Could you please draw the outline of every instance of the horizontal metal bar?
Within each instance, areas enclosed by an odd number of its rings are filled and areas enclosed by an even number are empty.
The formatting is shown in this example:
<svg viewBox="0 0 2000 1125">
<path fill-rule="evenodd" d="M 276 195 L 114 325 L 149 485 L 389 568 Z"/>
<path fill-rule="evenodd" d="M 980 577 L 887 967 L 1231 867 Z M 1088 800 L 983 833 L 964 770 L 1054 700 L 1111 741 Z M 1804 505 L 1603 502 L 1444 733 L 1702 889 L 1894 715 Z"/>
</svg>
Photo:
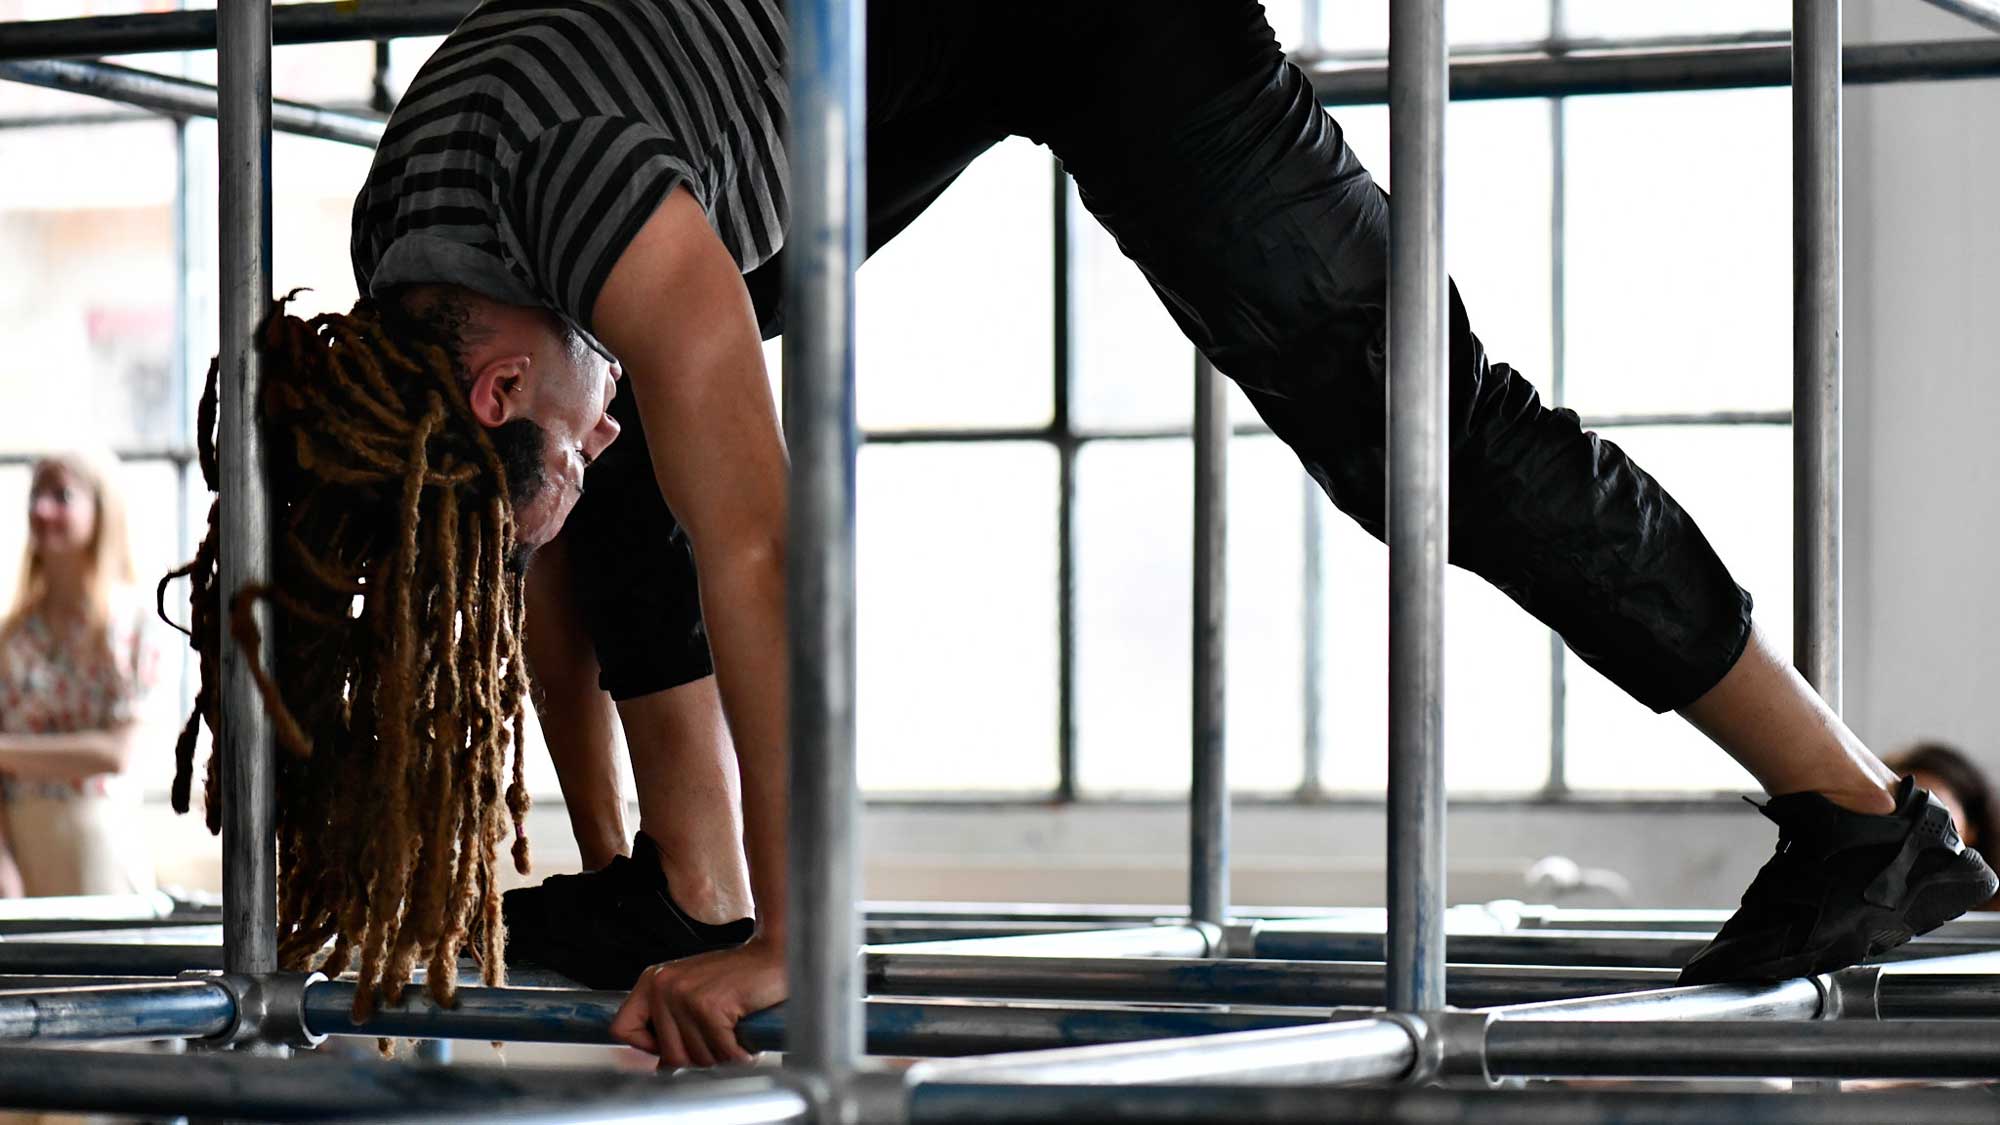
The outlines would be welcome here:
<svg viewBox="0 0 2000 1125">
<path fill-rule="evenodd" d="M 0 941 L 0 974 L 24 974 L 173 976 L 185 970 L 218 970 L 223 967 L 220 945 L 74 944 L 52 942 Z"/>
<path fill-rule="evenodd" d="M 962 919 L 940 919 L 936 920 L 899 920 L 866 923 L 863 940 L 869 944 L 907 944 L 937 942 L 955 942 L 973 939 L 1087 932 L 1103 929 L 1107 921 L 1019 921 Z"/>
<path fill-rule="evenodd" d="M 487 1119 L 487 1111 L 507 1100 L 533 1106 L 624 1096 L 659 1098 L 662 1110 L 693 1104 L 679 1100 L 707 1094 L 732 1096 L 784 1088 L 770 1078 L 706 1079 L 679 1089 L 650 1075 L 623 1074 L 601 1068 L 517 1068 L 431 1066 L 311 1055 L 282 1059 L 237 1053 L 179 1055 L 0 1047 L 0 1106 L 22 1109 L 287 1121 L 363 1117 L 384 1118 L 457 1111 L 462 1119 Z"/>
<path fill-rule="evenodd" d="M 218 984 L 193 981 L 89 986 L 0 993 L 0 1040 L 143 1040 L 216 1036 L 228 1030 L 235 1018 L 235 1004 L 229 992 Z"/>
<path fill-rule="evenodd" d="M 216 86 L 108 63 L 62 60 L 0 61 L 0 79 L 100 98 L 168 114 L 215 117 L 218 97 Z M 272 126 L 279 131 L 372 148 L 380 141 L 386 123 L 384 119 L 334 111 L 302 103 L 274 100 L 271 106 Z"/>
<path fill-rule="evenodd" d="M 882 948 L 886 951 L 906 953 L 951 953 L 1017 956 L 1106 956 L 1199 958 L 1209 956 L 1214 938 L 1203 927 L 1181 924 L 941 941 L 900 943 Z"/>
<path fill-rule="evenodd" d="M 90 929 L 0 936 L 0 952 L 21 945 L 117 946 L 134 945 L 193 945 L 219 940 L 223 928 L 214 921 L 204 918 L 190 922 L 163 919 L 141 926 L 100 925 L 93 923 Z"/>
<path fill-rule="evenodd" d="M 1377 963 L 1159 958 L 1066 958 L 909 953 L 888 949 L 866 955 L 867 986 L 870 995 L 1136 1001 L 1326 1007 L 1381 1004 L 1384 997 L 1383 966 Z M 1447 1002 L 1458 1007 L 1482 1007 L 1658 989 L 1673 985 L 1676 973 L 1663 969 L 1594 969 L 1453 965 L 1447 967 Z"/>
<path fill-rule="evenodd" d="M 52 917 L 89 916 L 87 912 L 77 916 L 68 908 L 56 905 L 59 900 L 53 897 L 47 900 L 32 898 L 0 900 L 0 918 L 15 917 Z M 114 455 L 124 464 L 155 462 L 168 462 L 178 465 L 191 464 L 196 458 L 192 449 L 145 448 L 141 449 L 113 449 Z M 0 451 L 0 466 L 32 465 L 45 456 L 48 451 L 15 450 Z M 59 901 L 72 901 L 78 899 L 115 899 L 146 898 L 151 896 L 66 896 Z M 13 904 L 26 904 L 24 908 Z"/>
<path fill-rule="evenodd" d="M 916 1066 L 909 1075 L 911 1082 L 966 1080 L 1013 1085 L 1127 1085 L 1173 1081 L 1224 1083 L 1237 1086 L 1280 1083 L 1322 1086 L 1396 1080 L 1409 1072 L 1417 1059 L 1417 1042 L 1408 1026 L 1386 1019 L 1361 1019 L 1316 1025 L 1197 1037 L 1175 1041 L 1131 1043 L 1025 1053 Z"/>
<path fill-rule="evenodd" d="M 1594 55 L 1498 60 L 1454 64 L 1450 72 L 1450 96 L 1455 101 L 1789 86 L 1791 77 L 1790 47 L 1772 46 L 1696 51 L 1610 52 Z M 2000 40 L 1974 39 L 1848 46 L 1844 52 L 1844 77 L 1847 85 L 1987 78 L 2000 75 Z M 1387 67 L 1319 69 L 1309 75 L 1323 105 L 1384 104 L 1387 94 Z"/>
<path fill-rule="evenodd" d="M 158 120 L 158 115 L 137 110 L 114 110 L 103 111 L 0 116 L 0 131 L 88 127 Z"/>
<path fill-rule="evenodd" d="M 1976 976 L 1960 974 L 1885 974 L 1879 980 L 1876 997 L 1877 1013 L 1881 1019 L 2000 1019 L 2000 976 Z"/>
<path fill-rule="evenodd" d="M 951 1056 L 1168 1038 L 1323 1022 L 1324 1013 L 1268 1011 L 1204 1011 L 1130 1005 L 1027 1005 L 870 1000 L 865 1007 L 869 1051 L 873 1054 Z M 355 986 L 349 981 L 315 983 L 306 992 L 306 1024 L 316 1034 L 588 1044 L 610 1044 L 609 1024 L 626 993 L 613 991 L 459 988 L 452 1008 L 441 1008 L 424 992 L 412 988 L 398 1005 L 380 1007 L 369 1020 L 356 1024 L 350 1016 Z M 782 1006 L 749 1016 L 737 1026 L 740 1039 L 753 1050 L 783 1050 L 787 1017 Z"/>
<path fill-rule="evenodd" d="M 1640 36 L 1614 38 L 1591 36 L 1582 37 L 1556 36 L 1541 39 L 1452 44 L 1448 56 L 1455 63 L 1477 61 L 1486 58 L 1532 55 L 1545 56 L 1625 50 L 1693 49 L 1782 44 L 1791 41 L 1788 28 L 1722 33 Z M 1380 48 L 1294 52 L 1290 60 L 1305 70 L 1335 64 L 1374 63 L 1386 61 L 1386 52 Z"/>
<path fill-rule="evenodd" d="M 162 983 L 162 978 L 155 976 L 1 974 L 0 974 L 0 992 L 37 992 L 46 990 L 121 984 L 143 984 Z"/>
<path fill-rule="evenodd" d="M 1579 419 L 1584 429 L 1594 430 L 1624 427 L 1741 426 L 1788 426 L 1793 420 L 1790 410 L 1766 411 L 1676 412 L 1585 415 Z"/>
<path fill-rule="evenodd" d="M 86 933 L 100 935 L 110 932 L 126 930 L 149 930 L 167 926 L 215 924 L 212 915 L 195 915 L 179 918 L 98 919 L 94 918 L 0 919 L 0 939 L 34 936 L 74 935 Z"/>
<path fill-rule="evenodd" d="M 1204 1085 L 1109 1087 L 1075 1085 L 1026 1087 L 943 1082 L 919 1085 L 910 1093 L 910 1125 L 1067 1125 L 1081 1120 L 1103 1125 L 1145 1122 L 1157 1125 L 1253 1121 L 1269 1125 L 1316 1125 L 1331 1121 L 1407 1125 L 1476 1122 L 1480 1125 L 1602 1125 L 1606 1122 L 1645 1122 L 1651 1125 L 1714 1125 L 1719 1122 L 1765 1125 L 1881 1125 L 1885 1122 L 1922 1122 L 1926 1125 L 1991 1125 L 1994 1112 L 1994 1095 L 1984 1090 L 1911 1090 L 1802 1094 L 1611 1090 L 1362 1090 Z"/>
<path fill-rule="evenodd" d="M 783 1085 L 742 1089 L 711 1086 L 709 1080 L 691 1074 L 685 1078 L 685 1088 L 640 1095 L 622 1094 L 615 1097 L 565 1101 L 561 1105 L 477 1107 L 476 1118 L 484 1125 L 651 1125 L 668 1121 L 681 1125 L 775 1125 L 812 1120 L 812 1104 L 800 1093 Z M 461 1122 L 472 1116 L 468 1109 L 456 1109 L 369 1119 L 377 1125 L 393 1125 L 404 1122 Z M 737 1083 L 751 1080 L 728 1079 Z"/>
<path fill-rule="evenodd" d="M 214 49 L 217 38 L 215 11 L 207 9 L 0 23 L 0 59 L 44 59 Z M 338 2 L 275 5 L 271 17 L 272 40 L 276 45 L 382 39 L 446 34 L 476 6 L 476 0 L 342 0 Z"/>
<path fill-rule="evenodd" d="M 1708 940 L 1702 934 L 1529 930 L 1506 933 L 1448 935 L 1448 960 L 1463 964 L 1583 965 L 1602 967 L 1680 967 Z M 1255 928 L 1254 957 L 1287 960 L 1372 961 L 1381 959 L 1384 942 L 1380 933 L 1314 931 L 1308 923 L 1275 922 Z M 1932 936 L 1916 939 L 1877 958 L 1878 962 L 1893 962 L 1989 951 L 1993 944 L 1990 940 Z"/>
<path fill-rule="evenodd" d="M 868 431 L 861 436 L 864 444 L 872 445 L 1037 442 L 1076 446 L 1100 442 L 1192 439 L 1191 425 L 1165 425 L 1118 428 L 1090 428 L 1066 432 L 1050 427 L 927 428 Z M 1661 412 L 1581 416 L 1580 423 L 1586 430 L 1626 426 L 1789 425 L 1792 419 L 1790 411 Z M 1233 438 L 1271 436 L 1269 426 L 1255 420 L 1234 423 L 1229 429 Z"/>
<path fill-rule="evenodd" d="M 406 991 L 400 1004 L 379 1006 L 371 1018 L 358 1024 L 350 1018 L 357 985 L 348 980 L 316 982 L 305 990 L 305 1024 L 313 1034 L 424 1039 L 449 1039 L 602 1045 L 615 1042 L 608 1033 L 611 1020 L 627 995 L 623 992 L 518 988 L 463 987 L 457 990 L 452 1008 L 441 1007 L 425 991 L 415 988 Z"/>
<path fill-rule="evenodd" d="M 1497 1017 L 1515 1021 L 1591 1021 L 1614 1022 L 1654 1020 L 1814 1020 L 1823 1014 L 1824 999 L 1820 986 L 1805 978 L 1779 982 L 1705 985 L 1492 1007 L 1485 1009 Z"/>
<path fill-rule="evenodd" d="M 2000 3 L 1995 0 L 1927 0 L 1934 6 L 1972 22 L 1990 31 L 2000 31 Z"/>
<path fill-rule="evenodd" d="M 1829 1022 L 1716 1021 L 1614 1024 L 1592 1021 L 1498 1020 L 1486 1029 L 1486 1062 L 1491 1074 L 1545 1077 L 1729 1077 L 1979 1079 L 2000 1078 L 2000 1040 L 1990 1023 L 1973 1021 Z"/>
</svg>

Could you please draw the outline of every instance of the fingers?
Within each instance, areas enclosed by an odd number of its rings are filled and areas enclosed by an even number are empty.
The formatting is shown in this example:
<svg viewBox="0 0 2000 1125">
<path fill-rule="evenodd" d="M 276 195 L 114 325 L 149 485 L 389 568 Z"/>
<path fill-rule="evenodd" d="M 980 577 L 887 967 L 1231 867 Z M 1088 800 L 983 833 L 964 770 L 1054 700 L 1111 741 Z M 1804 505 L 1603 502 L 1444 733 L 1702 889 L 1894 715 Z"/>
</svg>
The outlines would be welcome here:
<svg viewBox="0 0 2000 1125">
<path fill-rule="evenodd" d="M 783 999 L 782 979 L 776 981 L 776 989 L 760 1003 L 756 996 L 772 989 L 758 986 L 756 964 L 747 968 L 725 953 L 654 966 L 646 971 L 612 1019 L 610 1033 L 616 1040 L 658 1056 L 662 1070 L 751 1062 L 754 1057 L 736 1036 L 736 1023 L 747 1011 Z"/>
<path fill-rule="evenodd" d="M 696 1018 L 703 1041 L 710 1055 L 719 1063 L 741 1063 L 750 1061 L 751 1055 L 742 1046 L 736 1035 L 735 1026 L 739 1012 L 733 1003 L 697 1000 L 694 1005 Z"/>
<path fill-rule="evenodd" d="M 633 989 L 614 1015 L 609 1028 L 610 1035 L 621 1043 L 652 1054 L 659 1054 L 659 1047 L 649 1025 L 650 997 L 656 968 L 644 972 Z"/>
<path fill-rule="evenodd" d="M 648 997 L 652 1028 L 659 1045 L 660 1070 L 675 1070 L 693 1065 L 685 1045 L 678 1021 L 673 1010 L 673 991 L 670 981 L 662 981 L 657 975 Z M 656 967 L 656 973 L 663 967 Z"/>
</svg>

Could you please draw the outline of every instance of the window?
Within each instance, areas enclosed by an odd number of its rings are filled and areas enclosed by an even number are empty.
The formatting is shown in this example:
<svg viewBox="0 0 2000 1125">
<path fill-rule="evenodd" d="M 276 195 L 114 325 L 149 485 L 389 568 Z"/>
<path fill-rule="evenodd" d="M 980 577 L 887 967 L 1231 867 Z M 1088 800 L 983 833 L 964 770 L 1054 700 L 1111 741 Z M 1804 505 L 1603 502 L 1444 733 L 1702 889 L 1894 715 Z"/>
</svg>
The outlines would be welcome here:
<svg viewBox="0 0 2000 1125">
<path fill-rule="evenodd" d="M 860 675 L 861 779 L 873 796 L 1162 797 L 1185 791 L 1188 753 L 1192 352 L 1149 288 L 1037 147 L 1018 138 L 997 145 L 861 273 L 858 302 Z M 1762 625 L 1781 643 L 1790 636 L 1788 124 L 1784 90 L 1455 103 L 1448 116 L 1448 261 L 1485 345 L 1656 473 L 1689 508 L 1758 601 Z M 0 181 L 0 245 L 20 267 L 1 277 L 0 490 L 24 483 L 23 452 L 51 441 L 50 419 L 86 419 L 132 460 L 144 569 L 162 569 L 189 550 L 207 499 L 188 469 L 193 388 L 215 346 L 212 124 L 176 123 L 87 99 L 0 83 L 0 166 L 38 171 Z M 1241 793 L 1281 797 L 1375 793 L 1386 774 L 1386 552 L 1322 498 L 1240 395 L 1231 394 L 1228 697 L 1231 784 Z M 1459 795 L 1731 789 L 1748 780 L 1688 728 L 1628 701 L 1492 588 L 1456 570 L 1448 577 L 1447 779 Z M 281 136 L 274 141 L 274 283 L 311 283 L 300 312 L 344 308 L 353 300 L 346 213 L 369 154 L 328 142 Z M 354 110 L 403 91 L 437 39 L 280 48 L 273 80 L 278 95 Z M 1785 27 L 1789 10 L 1775 0 L 1636 5 L 1614 0 L 1564 0 L 1561 32 L 1572 38 L 1695 36 Z M 1269 16 L 1288 49 L 1356 59 L 1386 48 L 1388 0 L 1271 0 Z M 1549 0 L 1485 0 L 1451 5 L 1450 40 L 1460 48 L 1528 45 L 1551 35 Z M 1384 107 L 1337 110 L 1348 141 L 1385 186 L 1392 182 Z M 212 80 L 212 55 L 144 55 L 131 63 Z M 80 5 L 0 0 L 0 19 L 76 15 Z M 0 519 L 0 579 L 14 566 L 20 530 Z M 163 6 L 138 0 L 102 0 L 89 14 Z M 532 787 L 553 793 L 553 775 L 537 753 Z M 66 123 L 22 128 L 22 118 L 55 116 Z"/>
<path fill-rule="evenodd" d="M 1447 260 L 1490 355 L 1515 367 L 1653 470 L 1694 514 L 1760 604 L 1760 622 L 1775 635 L 1790 628 L 1789 520 L 1789 485 L 1788 126 L 1782 89 L 1456 104 L 1448 117 Z M 1069 507 L 1071 612 L 1068 746 L 1024 723 L 1025 751 L 1068 769 L 1043 785 L 1085 798 L 1180 795 L 1188 784 L 1191 351 L 1139 273 L 1070 193 L 1057 236 L 1066 249 L 1068 368 L 1057 374 L 1056 429 L 1037 434 L 1047 415 L 962 398 L 963 409 L 938 409 L 954 392 L 884 363 L 870 327 L 916 306 L 869 279 L 904 245 L 935 238 L 937 250 L 910 250 L 948 290 L 969 272 L 947 249 L 985 246 L 995 228 L 1046 230 L 1019 202 L 1035 196 L 1027 155 L 990 156 L 862 275 L 862 424 L 883 441 L 899 426 L 1015 429 L 1072 459 L 1073 490 L 1034 510 Z M 1244 794 L 1379 793 L 1386 775 L 1386 550 L 1329 507 L 1239 395 L 1232 395 L 1228 708 L 1231 785 Z M 1741 789 L 1747 777 L 1674 716 L 1653 716 L 1564 651 L 1547 630 L 1473 575 L 1453 570 L 1447 580 L 1447 779 L 1459 795 Z M 1015 792 L 1029 775 L 962 754 L 956 768 L 890 766 L 922 743 L 866 716 L 894 705 L 864 688 L 863 768 L 876 795 L 949 783 L 967 791 Z M 1664 15 L 1572 0 L 1564 29 L 1573 37 L 1730 34 L 1786 25 L 1783 6 L 1683 5 Z M 1267 6 L 1287 47 L 1351 55 L 1386 47 L 1387 4 L 1292 2 Z M 1454 45 L 1519 45 L 1548 36 L 1549 4 L 1526 1 L 1451 7 Z M 1023 324 L 1035 347 L 1009 348 L 994 377 L 1035 388 L 1046 289 L 1012 292 L 990 321 Z M 1390 185 L 1386 107 L 1336 110 L 1349 142 L 1384 185 Z M 915 660 L 936 637 L 907 624 L 907 648 L 864 641 L 863 680 Z M 913 616 L 954 580 L 892 571 Z M 990 522 L 948 527 L 933 521 L 948 553 L 991 536 Z M 914 386 L 917 417 L 897 417 L 870 389 Z M 876 502 L 863 493 L 864 599 L 882 548 L 865 523 Z M 897 461 L 864 458 L 866 488 L 891 487 Z M 985 327 L 955 337 L 961 354 L 988 347 Z M 976 194 L 1007 176 L 1012 196 Z M 942 473 L 935 462 L 910 460 L 911 472 Z M 1034 267 L 1008 268 L 1029 287 Z"/>
</svg>

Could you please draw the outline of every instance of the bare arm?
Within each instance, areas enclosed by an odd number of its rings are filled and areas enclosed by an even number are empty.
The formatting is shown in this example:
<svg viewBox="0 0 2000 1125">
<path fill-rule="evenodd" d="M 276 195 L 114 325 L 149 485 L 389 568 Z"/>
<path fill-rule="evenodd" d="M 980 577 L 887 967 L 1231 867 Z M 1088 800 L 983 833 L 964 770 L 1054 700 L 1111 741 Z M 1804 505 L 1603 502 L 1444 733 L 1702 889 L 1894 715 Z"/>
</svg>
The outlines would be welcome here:
<svg viewBox="0 0 2000 1125">
<path fill-rule="evenodd" d="M 0 771 L 25 780 L 69 780 L 122 772 L 132 759 L 145 725 L 139 722 L 131 722 L 108 728 L 57 734 L 0 734 Z"/>
<path fill-rule="evenodd" d="M 754 313 L 738 269 L 690 195 L 678 189 L 650 218 L 615 265 L 594 310 L 593 329 L 619 357 L 639 407 L 661 491 L 689 535 L 696 558 L 720 693 L 740 764 L 745 840 L 759 922 L 757 936 L 745 948 L 651 969 L 613 1028 L 627 1032 L 628 1042 L 657 1047 L 665 1064 L 703 1065 L 747 1056 L 732 1034 L 736 1019 L 783 999 L 783 938 L 786 927 L 787 684 L 784 591 L 787 460 L 764 366 Z"/>
</svg>

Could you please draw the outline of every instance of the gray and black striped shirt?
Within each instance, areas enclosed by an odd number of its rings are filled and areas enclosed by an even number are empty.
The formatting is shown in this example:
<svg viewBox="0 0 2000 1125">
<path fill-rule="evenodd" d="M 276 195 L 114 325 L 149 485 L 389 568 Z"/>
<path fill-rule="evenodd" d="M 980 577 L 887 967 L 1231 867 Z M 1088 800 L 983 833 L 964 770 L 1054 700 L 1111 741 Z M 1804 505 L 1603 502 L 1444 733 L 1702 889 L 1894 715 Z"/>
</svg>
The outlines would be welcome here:
<svg viewBox="0 0 2000 1125">
<path fill-rule="evenodd" d="M 359 290 L 372 295 L 401 284 L 447 281 L 512 304 L 548 306 L 590 339 L 590 314 L 611 267 L 640 227 L 674 186 L 687 186 L 745 273 L 775 255 L 785 236 L 786 29 L 778 0 L 489 0 L 468 16 L 421 69 L 390 121 L 353 212 L 351 252 Z"/>
</svg>

